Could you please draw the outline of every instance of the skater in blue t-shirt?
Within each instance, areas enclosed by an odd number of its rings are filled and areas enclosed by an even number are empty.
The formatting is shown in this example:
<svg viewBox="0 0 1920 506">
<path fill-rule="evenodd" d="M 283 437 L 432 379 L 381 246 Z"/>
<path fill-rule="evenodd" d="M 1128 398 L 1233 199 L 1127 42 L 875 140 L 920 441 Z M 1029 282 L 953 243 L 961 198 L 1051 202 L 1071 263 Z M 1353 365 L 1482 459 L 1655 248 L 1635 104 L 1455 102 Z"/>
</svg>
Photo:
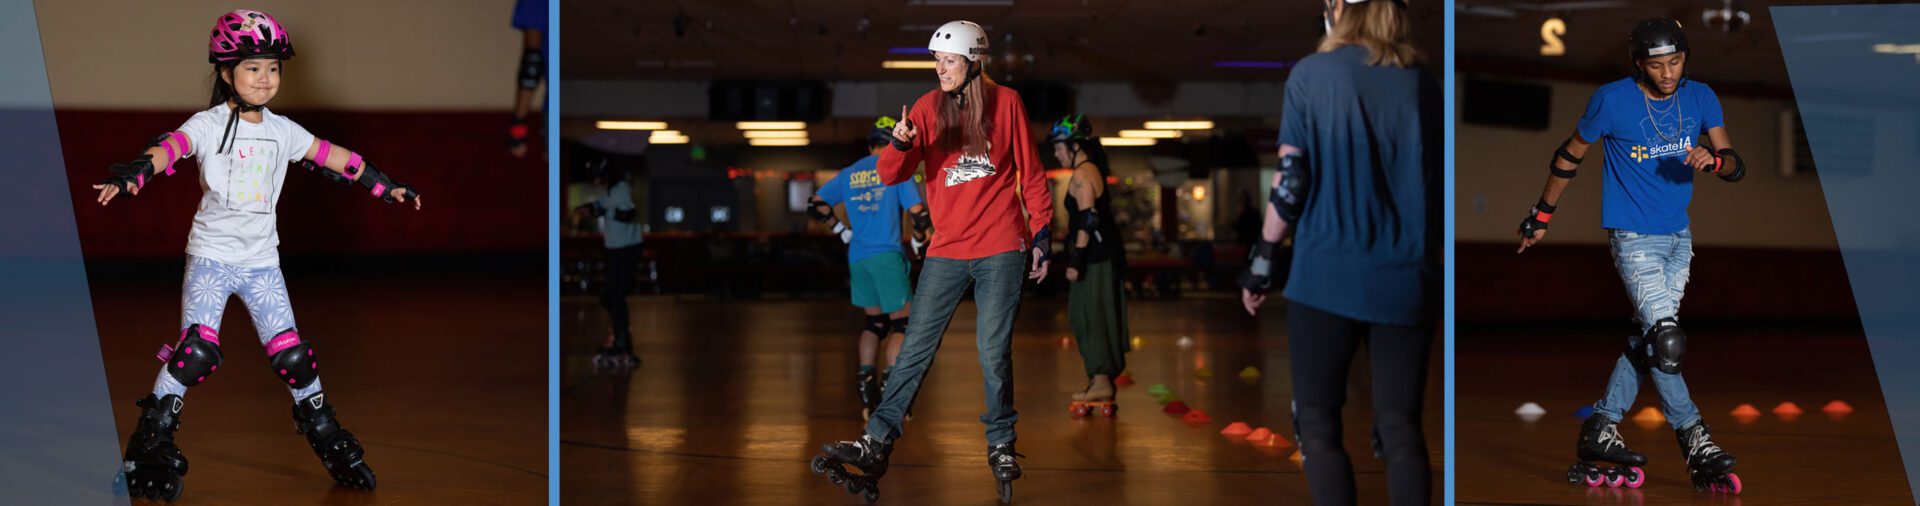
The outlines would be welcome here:
<svg viewBox="0 0 1920 506">
<path fill-rule="evenodd" d="M 915 256 L 924 256 L 931 218 L 913 181 L 884 185 L 876 169 L 877 153 L 890 144 L 895 120 L 882 116 L 868 137 L 869 156 L 859 160 L 822 185 L 809 202 L 808 216 L 830 227 L 848 247 L 852 303 L 866 314 L 866 322 L 860 334 L 860 366 L 856 374 L 856 388 L 861 398 L 863 420 L 879 405 L 882 385 L 900 351 L 909 316 L 912 293 L 908 277 L 910 268 L 901 246 L 901 210 L 912 216 L 912 249 Z M 875 361 L 879 340 L 887 339 L 886 369 L 875 374 Z M 832 207 L 843 204 L 849 223 L 840 223 Z"/>
<path fill-rule="evenodd" d="M 1569 481 L 1594 486 L 1641 486 L 1646 456 L 1628 449 L 1615 427 L 1636 398 L 1642 373 L 1650 377 L 1660 395 L 1665 416 L 1675 431 L 1695 488 L 1737 494 L 1742 487 L 1732 469 L 1737 459 L 1714 444 L 1680 373 L 1687 340 L 1676 317 L 1689 275 L 1692 237 L 1687 210 L 1696 173 L 1711 173 L 1730 183 L 1744 178 L 1745 166 L 1730 144 L 1717 97 L 1707 85 L 1688 79 L 1689 47 L 1679 22 L 1664 17 L 1642 20 L 1630 34 L 1630 50 L 1637 74 L 1602 86 L 1594 93 L 1574 135 L 1557 148 L 1543 196 L 1520 225 L 1520 253 L 1544 239 L 1557 202 L 1591 147 L 1598 144 L 1603 152 L 1602 220 L 1615 262 L 1635 309 L 1637 329 L 1616 361 L 1606 393 L 1582 428 L 1577 447 L 1578 462 L 1568 472 Z"/>
</svg>

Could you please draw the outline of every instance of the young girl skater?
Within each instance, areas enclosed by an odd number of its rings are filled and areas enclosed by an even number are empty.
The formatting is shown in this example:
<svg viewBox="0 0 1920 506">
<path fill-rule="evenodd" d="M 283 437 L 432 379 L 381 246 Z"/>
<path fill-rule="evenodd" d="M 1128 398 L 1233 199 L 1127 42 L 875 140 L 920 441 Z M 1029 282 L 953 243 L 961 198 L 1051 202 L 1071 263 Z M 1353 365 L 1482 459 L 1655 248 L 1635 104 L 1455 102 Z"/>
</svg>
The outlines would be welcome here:
<svg viewBox="0 0 1920 506">
<path fill-rule="evenodd" d="M 278 93 L 282 65 L 295 54 L 288 34 L 276 20 L 262 11 L 237 10 L 217 18 L 208 49 L 214 80 L 209 108 L 192 116 L 178 130 L 158 136 L 132 161 L 112 165 L 107 181 L 93 187 L 102 206 L 124 193 L 136 196 L 159 174 L 173 175 L 180 160 L 190 156 L 199 163 L 202 198 L 190 229 L 179 341 L 161 349 L 158 358 L 163 362 L 151 394 L 137 401 L 143 412 L 125 450 L 123 469 L 131 496 L 172 501 L 181 496 L 188 462 L 174 442 L 187 389 L 208 380 L 223 362 L 218 331 L 227 298 L 237 293 L 245 303 L 272 370 L 287 387 L 295 401 L 291 411 L 297 427 L 338 485 L 372 490 L 377 483 L 358 440 L 337 421 L 320 383 L 315 347 L 298 334 L 277 252 L 276 208 L 289 163 L 296 163 L 340 183 L 361 185 L 386 202 L 410 202 L 419 210 L 420 196 L 405 184 L 398 184 L 357 153 L 314 137 L 298 124 L 264 107 Z"/>
</svg>

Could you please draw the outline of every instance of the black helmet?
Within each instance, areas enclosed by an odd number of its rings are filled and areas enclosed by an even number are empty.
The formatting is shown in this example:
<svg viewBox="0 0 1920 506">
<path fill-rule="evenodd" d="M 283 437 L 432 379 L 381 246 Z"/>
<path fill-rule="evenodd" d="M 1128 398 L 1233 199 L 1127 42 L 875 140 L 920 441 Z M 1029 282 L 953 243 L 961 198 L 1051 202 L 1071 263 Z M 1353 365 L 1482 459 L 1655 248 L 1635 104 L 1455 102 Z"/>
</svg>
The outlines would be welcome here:
<svg viewBox="0 0 1920 506">
<path fill-rule="evenodd" d="M 1644 20 L 1636 25 L 1630 36 L 1630 61 L 1636 80 L 1644 81 L 1648 79 L 1644 71 L 1640 70 L 1639 65 L 1642 59 L 1668 56 L 1677 53 L 1691 53 L 1682 27 L 1678 21 L 1663 16 Z M 1690 80 L 1690 67 L 1684 67 L 1680 82 L 1682 87 Z"/>
<path fill-rule="evenodd" d="M 1665 56 L 1689 51 L 1687 40 L 1679 22 L 1670 18 L 1657 17 L 1644 20 L 1636 25 L 1630 36 L 1631 57 L 1636 64 L 1640 59 Z"/>
</svg>

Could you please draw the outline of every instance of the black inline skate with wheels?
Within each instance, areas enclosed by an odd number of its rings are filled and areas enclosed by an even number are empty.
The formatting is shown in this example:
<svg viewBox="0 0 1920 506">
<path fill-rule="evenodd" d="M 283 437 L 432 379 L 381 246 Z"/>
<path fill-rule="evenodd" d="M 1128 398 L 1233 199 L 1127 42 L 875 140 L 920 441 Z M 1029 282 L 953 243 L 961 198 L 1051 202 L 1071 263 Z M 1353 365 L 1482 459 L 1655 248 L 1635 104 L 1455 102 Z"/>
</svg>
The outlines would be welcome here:
<svg viewBox="0 0 1920 506">
<path fill-rule="evenodd" d="M 998 484 L 997 492 L 1001 503 L 1010 503 L 1012 498 L 1012 481 L 1021 478 L 1023 471 L 1015 458 L 1025 456 L 1016 452 L 1012 443 L 989 446 L 987 458 L 989 466 Z"/>
<path fill-rule="evenodd" d="M 825 475 L 830 483 L 843 486 L 849 494 L 862 496 L 869 503 L 876 502 L 879 493 L 877 481 L 887 472 L 891 444 L 881 442 L 869 436 L 864 435 L 854 440 L 829 443 L 822 446 L 822 454 L 815 456 L 810 463 L 810 468 L 815 475 Z M 850 467 L 860 472 L 856 473 L 848 471 Z"/>
<path fill-rule="evenodd" d="M 1681 450 L 1687 454 L 1687 466 L 1692 484 L 1696 489 L 1718 493 L 1739 494 L 1742 489 L 1742 485 L 1737 475 L 1731 471 L 1738 461 L 1733 455 L 1722 450 L 1712 441 L 1710 432 L 1703 422 L 1696 421 L 1692 424 L 1676 431 L 1676 438 Z"/>
<path fill-rule="evenodd" d="M 1569 469 L 1567 475 L 1569 483 L 1585 484 L 1590 487 L 1617 487 L 1638 488 L 1646 482 L 1643 467 L 1647 461 L 1645 456 L 1628 448 L 1617 430 L 1617 424 L 1597 413 L 1590 416 L 1583 425 L 1577 445 L 1578 462 Z"/>
<path fill-rule="evenodd" d="M 150 394 L 135 403 L 143 409 L 135 430 L 129 440 L 123 458 L 122 470 L 130 497 L 174 502 L 184 493 L 182 479 L 188 470 L 188 462 L 174 442 L 174 433 L 180 426 L 179 416 L 184 403 L 182 398 L 176 395 L 158 397 Z"/>
<path fill-rule="evenodd" d="M 341 426 L 335 418 L 335 409 L 325 401 L 325 393 L 316 393 L 295 403 L 293 410 L 293 416 L 298 432 L 304 435 L 330 475 L 338 485 L 372 491 L 377 485 L 375 474 L 364 460 L 364 450 L 353 434 Z"/>
<path fill-rule="evenodd" d="M 629 370 L 636 367 L 640 364 L 640 360 L 632 351 L 630 342 L 620 342 L 614 334 L 609 334 L 602 346 L 596 353 L 592 360 L 595 370 Z"/>
<path fill-rule="evenodd" d="M 863 420 L 867 420 L 878 407 L 882 397 L 882 390 L 881 380 L 873 370 L 869 369 L 856 374 L 855 385 L 862 404 L 861 412 Z"/>
</svg>

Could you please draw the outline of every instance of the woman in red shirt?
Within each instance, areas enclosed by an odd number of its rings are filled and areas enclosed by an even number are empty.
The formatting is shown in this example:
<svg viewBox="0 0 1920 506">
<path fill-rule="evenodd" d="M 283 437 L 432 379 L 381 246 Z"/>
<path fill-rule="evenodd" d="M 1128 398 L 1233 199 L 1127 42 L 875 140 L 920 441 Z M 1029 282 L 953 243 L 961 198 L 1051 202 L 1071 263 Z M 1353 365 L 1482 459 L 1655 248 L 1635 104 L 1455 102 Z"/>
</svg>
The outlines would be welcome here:
<svg viewBox="0 0 1920 506">
<path fill-rule="evenodd" d="M 954 20 L 937 29 L 927 47 L 935 58 L 939 88 L 920 97 L 895 127 L 890 148 L 883 149 L 876 167 L 884 185 L 909 181 L 923 162 L 927 169 L 925 197 L 935 226 L 913 303 L 915 312 L 893 374 L 888 377 L 884 397 L 860 439 L 823 445 L 823 454 L 813 460 L 813 470 L 872 500 L 878 496 L 875 481 L 885 473 L 892 442 L 902 434 L 902 420 L 930 366 L 952 314 L 971 283 L 978 309 L 978 344 L 985 381 L 988 463 L 1000 485 L 1001 500 L 1010 501 L 1011 482 L 1022 474 L 1014 452 L 1016 412 L 1013 407 L 1010 335 L 1022 285 L 1021 274 L 1038 282 L 1045 279 L 1051 242 L 1052 200 L 1023 105 L 1016 91 L 996 85 L 984 72 L 988 50 L 988 34 L 976 23 Z M 846 466 L 857 468 L 861 474 L 848 473 Z"/>
</svg>

